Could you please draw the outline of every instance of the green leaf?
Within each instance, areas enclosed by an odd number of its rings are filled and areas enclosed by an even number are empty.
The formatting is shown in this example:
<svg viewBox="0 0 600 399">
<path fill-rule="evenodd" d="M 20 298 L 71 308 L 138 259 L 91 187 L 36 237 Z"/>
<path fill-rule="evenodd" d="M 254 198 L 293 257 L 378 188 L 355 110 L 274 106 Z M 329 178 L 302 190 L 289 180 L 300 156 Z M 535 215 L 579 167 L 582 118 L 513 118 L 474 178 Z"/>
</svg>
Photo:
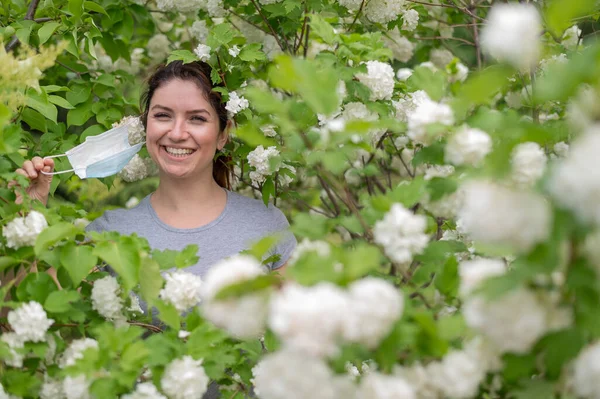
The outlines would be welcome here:
<svg viewBox="0 0 600 399">
<path fill-rule="evenodd" d="M 65 98 L 59 96 L 53 95 L 48 95 L 48 100 L 52 103 L 61 107 L 61 108 L 68 109 L 74 109 L 75 107 L 68 102 Z"/>
<path fill-rule="evenodd" d="M 253 43 L 247 45 L 243 47 L 238 57 L 241 61 L 251 62 L 265 60 L 266 57 L 264 53 L 261 49 L 261 44 L 257 43 Z"/>
<path fill-rule="evenodd" d="M 596 0 L 579 0 L 575 1 L 569 0 L 552 0 L 547 2 L 547 5 L 544 19 L 548 27 L 553 33 L 556 36 L 561 36 L 564 30 L 575 23 L 574 18 L 585 16 L 585 15 L 594 13 L 596 4 Z"/>
<path fill-rule="evenodd" d="M 458 262 L 454 256 L 450 256 L 446 262 L 441 272 L 435 276 L 435 287 L 444 295 L 450 297 L 456 297 L 460 281 L 458 273 Z"/>
<path fill-rule="evenodd" d="M 132 237 L 122 236 L 118 242 L 104 241 L 97 243 L 92 253 L 104 261 L 118 274 L 122 277 L 125 291 L 130 291 L 138 282 L 139 271 L 141 266 L 141 260 L 137 244 Z"/>
<path fill-rule="evenodd" d="M 40 378 L 34 374 L 29 374 L 32 372 L 28 370 L 6 368 L 8 369 L 3 370 L 3 374 L 2 383 L 7 392 L 13 395 L 21 397 L 38 397 L 38 392 L 42 382 Z"/>
<path fill-rule="evenodd" d="M 66 99 L 70 104 L 75 105 L 85 102 L 90 98 L 91 93 L 91 89 L 89 85 L 76 85 L 70 88 L 70 90 L 66 94 Z"/>
<path fill-rule="evenodd" d="M 207 45 L 211 47 L 213 51 L 217 51 L 215 50 L 222 45 L 226 45 L 230 43 L 236 36 L 236 32 L 234 28 L 228 23 L 224 23 L 217 25 L 212 28 L 207 39 Z"/>
<path fill-rule="evenodd" d="M 514 74 L 514 70 L 506 65 L 499 64 L 487 68 L 481 71 L 473 73 L 461 87 L 457 95 L 461 100 L 471 104 L 480 104 L 485 103 L 492 99 L 498 92 L 502 90 L 510 84 L 509 78 Z"/>
<path fill-rule="evenodd" d="M 49 274 L 43 272 L 37 273 L 30 273 L 21 281 L 17 287 L 17 298 L 22 302 L 35 301 L 41 304 L 45 303 L 48 296 L 53 292 L 58 290 L 58 288 Z"/>
<path fill-rule="evenodd" d="M 390 199 L 394 202 L 400 203 L 406 207 L 411 207 L 421 200 L 426 191 L 426 187 L 427 183 L 422 177 L 417 177 L 409 182 L 400 184 L 389 194 Z"/>
<path fill-rule="evenodd" d="M 364 243 L 360 243 L 354 248 L 344 253 L 343 261 L 344 267 L 344 273 L 349 280 L 354 280 L 362 277 L 366 275 L 377 268 L 380 264 L 382 257 L 381 251 L 378 247 Z"/>
<path fill-rule="evenodd" d="M 25 45 L 29 45 L 29 41 L 31 34 L 33 26 L 32 24 L 29 25 L 24 28 L 18 29 L 17 29 L 15 34 L 19 41 Z"/>
<path fill-rule="evenodd" d="M 80 295 L 77 291 L 61 290 L 59 291 L 55 291 L 49 294 L 45 301 L 44 306 L 45 310 L 50 312 L 57 313 L 61 313 L 70 310 L 72 302 L 76 302 L 80 299 Z"/>
<path fill-rule="evenodd" d="M 426 67 L 417 67 L 407 81 L 407 85 L 410 91 L 423 90 L 427 93 L 432 100 L 436 101 L 440 101 L 444 94 L 446 83 L 446 77 L 441 73 L 432 71 Z"/>
<path fill-rule="evenodd" d="M 170 327 L 176 330 L 180 330 L 180 318 L 179 313 L 176 308 L 172 305 L 165 302 L 161 300 L 157 300 L 154 304 L 158 311 L 160 320 Z"/>
<path fill-rule="evenodd" d="M 546 367 L 546 371 L 549 378 L 553 380 L 559 378 L 564 367 L 569 362 L 574 359 L 586 343 L 585 335 L 580 331 L 571 327 L 571 329 L 553 332 L 544 337 L 538 345 L 544 349 L 544 363 Z"/>
<path fill-rule="evenodd" d="M 458 185 L 456 181 L 450 178 L 443 178 L 435 177 L 429 181 L 428 185 L 428 189 L 430 196 L 430 201 L 436 201 L 447 195 L 454 193 L 457 189 Z"/>
<path fill-rule="evenodd" d="M 22 262 L 20 261 L 22 260 L 13 257 L 3 256 L 1 257 L 0 258 L 0 272 L 2 272 L 6 269 L 12 266 L 14 266 Z"/>
<path fill-rule="evenodd" d="M 311 33 L 313 33 L 322 39 L 325 43 L 330 44 L 335 43 L 336 35 L 332 26 L 323 18 L 318 14 L 311 14 L 310 23 Z"/>
<path fill-rule="evenodd" d="M 73 22 L 78 23 L 83 13 L 83 0 L 69 0 L 68 3 L 68 8 L 74 18 L 73 17 Z"/>
<path fill-rule="evenodd" d="M 38 30 L 39 44 L 41 45 L 45 43 L 52 35 L 55 31 L 61 24 L 57 22 L 51 21 L 43 24 L 43 26 Z"/>
<path fill-rule="evenodd" d="M 275 186 L 272 178 L 268 177 L 263 184 L 262 189 L 262 198 L 265 205 L 267 206 L 271 197 L 275 197 Z"/>
<path fill-rule="evenodd" d="M 175 50 L 173 51 L 172 51 L 167 60 L 167 64 L 168 64 L 174 61 L 179 60 L 183 61 L 184 64 L 198 61 L 198 56 L 192 52 L 187 50 Z"/>
<path fill-rule="evenodd" d="M 85 278 L 98 263 L 98 257 L 93 254 L 93 249 L 88 246 L 78 245 L 72 242 L 69 242 L 60 249 L 60 257 L 62 266 L 67 272 L 73 283 L 74 287 L 78 287 L 83 279 Z"/>
<path fill-rule="evenodd" d="M 51 226 L 43 230 L 38 236 L 34 247 L 36 255 L 39 255 L 42 251 L 47 250 L 51 246 L 63 239 L 69 238 L 73 239 L 79 231 L 75 226 L 66 222 L 62 222 Z"/>
<path fill-rule="evenodd" d="M 29 90 L 26 99 L 26 104 L 30 107 L 41 113 L 45 117 L 55 123 L 57 122 L 57 114 L 58 112 L 55 105 L 50 103 L 45 93 L 41 95 L 37 93 L 32 90 Z"/>
<path fill-rule="evenodd" d="M 67 115 L 67 124 L 70 126 L 79 126 L 85 124 L 93 115 L 92 108 L 93 102 L 86 102 L 86 103 L 79 105 L 75 108 L 70 110 Z"/>
<path fill-rule="evenodd" d="M 239 297 L 244 295 L 261 291 L 276 285 L 280 282 L 280 278 L 272 274 L 268 274 L 255 277 L 254 279 L 244 281 L 227 286 L 220 290 L 215 297 L 216 300 L 226 300 L 226 299 Z"/>
<path fill-rule="evenodd" d="M 98 4 L 94 2 L 90 1 L 85 1 L 84 0 L 83 5 L 86 10 L 98 12 L 108 16 L 108 15 L 104 8 Z"/>
<path fill-rule="evenodd" d="M 154 300 L 158 297 L 160 291 L 163 285 L 164 281 L 160 272 L 160 265 L 153 259 L 145 256 L 141 261 L 141 265 L 139 274 L 140 290 L 142 297 L 148 304 L 149 309 L 153 304 Z"/>
<path fill-rule="evenodd" d="M 554 398 L 554 385 L 550 382 L 544 380 L 536 379 L 531 377 L 527 377 L 521 381 L 524 388 L 520 389 L 516 389 L 513 394 L 514 399 L 545 399 Z"/>
<path fill-rule="evenodd" d="M 195 265 L 199 261 L 198 252 L 198 245 L 194 244 L 188 244 L 183 250 L 179 251 L 175 257 L 175 267 L 180 268 L 184 268 Z"/>
</svg>

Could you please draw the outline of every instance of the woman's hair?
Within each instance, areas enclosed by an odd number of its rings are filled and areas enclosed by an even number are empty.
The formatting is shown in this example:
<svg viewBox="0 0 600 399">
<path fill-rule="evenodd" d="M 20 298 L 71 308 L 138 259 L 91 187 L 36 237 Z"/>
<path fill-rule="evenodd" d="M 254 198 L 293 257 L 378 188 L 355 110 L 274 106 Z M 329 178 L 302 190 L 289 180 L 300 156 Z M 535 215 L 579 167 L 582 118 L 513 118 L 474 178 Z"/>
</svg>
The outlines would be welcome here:
<svg viewBox="0 0 600 399">
<path fill-rule="evenodd" d="M 209 102 L 216 112 L 219 120 L 219 130 L 222 134 L 227 127 L 228 119 L 228 114 L 219 92 L 213 90 L 213 85 L 210 78 L 212 69 L 208 64 L 198 61 L 187 63 L 180 61 L 174 61 L 166 65 L 160 65 L 147 81 L 147 86 L 146 91 L 142 94 L 140 108 L 142 110 L 141 121 L 146 129 L 150 103 L 155 92 L 161 86 L 174 79 L 194 82 L 203 92 L 206 98 Z M 216 182 L 222 187 L 227 189 L 231 189 L 231 171 L 230 167 L 231 157 L 218 152 L 215 156 L 213 163 L 213 176 Z M 220 83 L 218 86 L 224 87 Z"/>
</svg>

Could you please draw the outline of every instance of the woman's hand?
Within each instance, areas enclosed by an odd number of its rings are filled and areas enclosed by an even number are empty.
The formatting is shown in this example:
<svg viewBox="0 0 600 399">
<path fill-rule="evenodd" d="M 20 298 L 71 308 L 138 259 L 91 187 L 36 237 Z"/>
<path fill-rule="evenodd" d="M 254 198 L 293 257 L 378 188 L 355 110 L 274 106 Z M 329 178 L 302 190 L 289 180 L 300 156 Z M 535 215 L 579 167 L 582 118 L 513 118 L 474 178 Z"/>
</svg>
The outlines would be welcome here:
<svg viewBox="0 0 600 399">
<path fill-rule="evenodd" d="M 45 205 L 47 203 L 53 176 L 41 173 L 42 171 L 48 173 L 53 171 L 55 165 L 53 159 L 43 159 L 37 156 L 30 160 L 27 160 L 23 163 L 22 168 L 17 169 L 16 173 L 20 174 L 26 177 L 30 180 L 30 184 L 26 191 L 29 196 L 33 199 L 41 201 Z M 17 197 L 16 202 L 21 203 L 23 199 L 17 192 Z"/>
</svg>

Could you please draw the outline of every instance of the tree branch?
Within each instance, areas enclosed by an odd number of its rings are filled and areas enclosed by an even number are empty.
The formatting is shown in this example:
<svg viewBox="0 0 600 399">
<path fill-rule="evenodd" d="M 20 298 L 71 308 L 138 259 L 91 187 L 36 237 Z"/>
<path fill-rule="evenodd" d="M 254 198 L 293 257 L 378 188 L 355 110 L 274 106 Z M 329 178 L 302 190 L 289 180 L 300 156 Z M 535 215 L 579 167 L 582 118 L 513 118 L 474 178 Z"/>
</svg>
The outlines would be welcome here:
<svg viewBox="0 0 600 399">
<path fill-rule="evenodd" d="M 269 29 L 272 35 L 275 39 L 282 51 L 290 50 L 289 49 L 287 45 L 287 42 L 284 41 L 285 45 L 286 43 L 285 49 L 281 42 L 279 37 L 276 33 L 271 25 L 263 13 L 260 7 L 256 2 L 256 0 L 251 0 L 252 3 L 259 14 Z"/>
<path fill-rule="evenodd" d="M 39 4 L 40 0 L 32 0 L 25 15 L 24 20 L 33 20 L 34 18 L 35 13 Z M 5 51 L 7 52 L 11 50 L 17 46 L 19 42 L 19 41 L 15 34 L 7 46 L 5 47 Z"/>
</svg>

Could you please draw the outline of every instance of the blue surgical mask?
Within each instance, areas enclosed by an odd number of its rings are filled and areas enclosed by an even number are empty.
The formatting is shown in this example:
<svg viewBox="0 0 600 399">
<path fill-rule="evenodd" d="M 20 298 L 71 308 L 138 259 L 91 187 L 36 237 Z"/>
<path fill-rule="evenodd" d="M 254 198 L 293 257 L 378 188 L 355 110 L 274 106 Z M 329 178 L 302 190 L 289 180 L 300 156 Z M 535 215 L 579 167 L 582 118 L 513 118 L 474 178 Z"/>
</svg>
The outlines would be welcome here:
<svg viewBox="0 0 600 399">
<path fill-rule="evenodd" d="M 42 173 L 51 175 L 72 172 L 82 179 L 89 178 L 100 178 L 110 176 L 116 174 L 124 168 L 133 157 L 141 148 L 144 142 L 131 146 L 128 139 L 128 125 L 126 124 L 95 136 L 90 136 L 82 143 L 63 154 L 45 157 L 52 158 L 66 156 L 71 164 L 72 169 L 52 173 L 42 172 Z"/>
</svg>

